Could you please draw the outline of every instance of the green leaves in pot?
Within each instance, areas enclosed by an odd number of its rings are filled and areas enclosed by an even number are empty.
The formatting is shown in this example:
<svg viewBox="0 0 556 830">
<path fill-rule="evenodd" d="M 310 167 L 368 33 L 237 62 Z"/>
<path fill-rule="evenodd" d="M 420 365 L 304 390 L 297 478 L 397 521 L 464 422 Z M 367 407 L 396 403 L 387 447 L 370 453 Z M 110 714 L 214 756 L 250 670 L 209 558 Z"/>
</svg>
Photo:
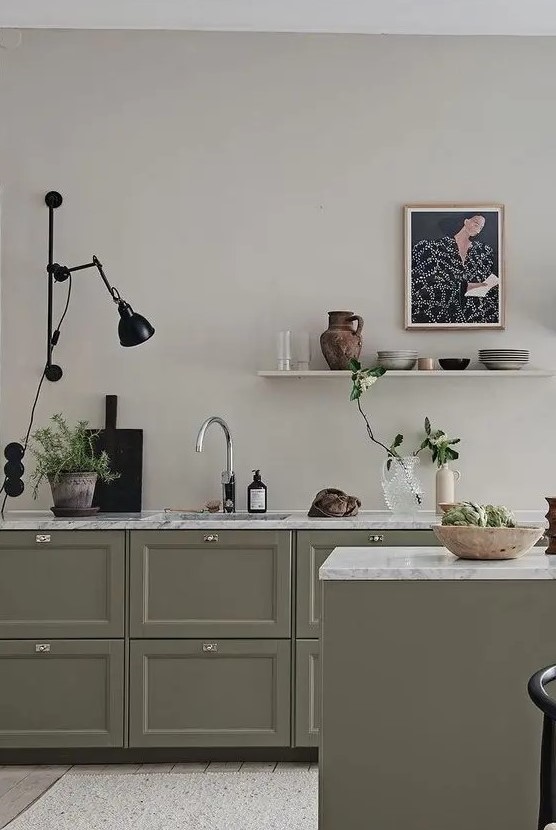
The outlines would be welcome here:
<svg viewBox="0 0 556 830">
<path fill-rule="evenodd" d="M 64 474 L 82 472 L 96 473 L 101 481 L 108 483 L 120 477 L 118 473 L 112 472 L 108 455 L 105 451 L 97 452 L 94 441 L 100 432 L 90 432 L 87 421 L 80 421 L 73 427 L 68 426 L 66 419 L 59 413 L 50 417 L 51 425 L 38 429 L 32 434 L 29 449 L 36 461 L 36 467 L 31 477 L 34 484 L 34 497 L 36 498 L 40 484 L 44 478 L 57 483 Z"/>
</svg>

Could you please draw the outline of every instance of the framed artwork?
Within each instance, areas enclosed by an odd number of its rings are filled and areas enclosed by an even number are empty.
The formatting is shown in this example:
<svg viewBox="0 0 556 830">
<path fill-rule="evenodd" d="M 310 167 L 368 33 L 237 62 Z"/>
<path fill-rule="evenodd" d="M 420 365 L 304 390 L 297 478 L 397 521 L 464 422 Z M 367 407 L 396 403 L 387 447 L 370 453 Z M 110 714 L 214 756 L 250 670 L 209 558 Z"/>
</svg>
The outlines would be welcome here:
<svg viewBox="0 0 556 830">
<path fill-rule="evenodd" d="M 503 205 L 473 204 L 440 205 L 422 204 L 405 206 L 405 329 L 435 330 L 482 329 L 503 329 L 506 291 L 504 268 L 504 210 Z"/>
</svg>

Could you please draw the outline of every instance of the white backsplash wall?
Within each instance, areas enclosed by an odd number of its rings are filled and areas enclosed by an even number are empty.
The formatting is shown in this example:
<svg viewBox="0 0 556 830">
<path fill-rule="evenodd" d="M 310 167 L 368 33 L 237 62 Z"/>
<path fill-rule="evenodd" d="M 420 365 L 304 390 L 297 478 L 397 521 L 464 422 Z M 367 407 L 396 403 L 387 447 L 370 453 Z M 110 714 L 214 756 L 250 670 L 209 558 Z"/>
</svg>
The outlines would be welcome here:
<svg viewBox="0 0 556 830">
<path fill-rule="evenodd" d="M 317 489 L 335 485 L 360 496 L 366 508 L 381 507 L 380 452 L 367 441 L 363 424 L 349 399 L 350 381 L 271 381 L 255 377 L 257 368 L 274 367 L 275 333 L 282 328 L 307 329 L 313 334 L 314 367 L 325 366 L 317 343 L 330 309 L 351 309 L 365 317 L 364 355 L 372 358 L 376 349 L 416 347 L 422 355 L 474 355 L 480 346 L 529 347 L 536 365 L 556 367 L 555 183 L 556 179 L 556 38 L 446 38 L 162 32 L 25 31 L 20 49 L 0 55 L 0 179 L 2 204 L 1 443 L 22 437 L 45 351 L 47 190 L 60 189 L 65 201 L 56 214 L 56 259 L 71 266 L 98 255 L 121 294 L 156 326 L 155 338 L 134 350 L 119 347 L 116 313 L 98 276 L 91 271 L 75 275 L 72 304 L 55 357 L 65 372 L 59 384 L 45 383 L 36 423 L 57 411 L 102 425 L 104 394 L 119 394 L 119 425 L 145 429 L 144 506 L 193 507 L 218 494 L 225 453 L 222 433 L 209 433 L 203 455 L 194 454 L 195 435 L 204 417 L 219 413 L 229 421 L 235 441 L 239 506 L 243 506 L 252 468 L 260 467 L 269 489 L 269 509 L 307 508 Z M 556 379 L 512 379 L 494 376 L 484 379 L 384 379 L 364 399 L 378 436 L 388 443 L 398 430 L 416 440 L 424 417 L 462 438 L 459 495 L 526 508 L 544 508 L 543 497 L 556 491 Z M 421 201 L 506 203 L 508 303 L 506 332 L 419 333 L 403 331 L 402 252 L 402 204 Z M 424 476 L 431 506 L 433 470 L 428 462 Z M 33 507 L 30 490 L 11 507 Z M 63 307 L 66 286 L 56 286 L 57 308 Z M 45 486 L 38 506 L 51 506 Z"/>
</svg>

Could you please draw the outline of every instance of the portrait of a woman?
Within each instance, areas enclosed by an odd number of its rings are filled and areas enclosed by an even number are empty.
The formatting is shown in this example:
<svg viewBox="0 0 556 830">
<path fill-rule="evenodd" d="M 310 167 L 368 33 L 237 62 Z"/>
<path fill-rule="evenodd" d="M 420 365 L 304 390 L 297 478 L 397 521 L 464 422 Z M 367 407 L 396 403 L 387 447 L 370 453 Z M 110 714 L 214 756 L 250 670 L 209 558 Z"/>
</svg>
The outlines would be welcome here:
<svg viewBox="0 0 556 830">
<path fill-rule="evenodd" d="M 479 207 L 470 209 L 424 206 L 406 207 L 406 328 L 503 328 L 502 298 L 503 280 L 501 255 L 502 247 L 502 208 L 498 206 Z"/>
</svg>

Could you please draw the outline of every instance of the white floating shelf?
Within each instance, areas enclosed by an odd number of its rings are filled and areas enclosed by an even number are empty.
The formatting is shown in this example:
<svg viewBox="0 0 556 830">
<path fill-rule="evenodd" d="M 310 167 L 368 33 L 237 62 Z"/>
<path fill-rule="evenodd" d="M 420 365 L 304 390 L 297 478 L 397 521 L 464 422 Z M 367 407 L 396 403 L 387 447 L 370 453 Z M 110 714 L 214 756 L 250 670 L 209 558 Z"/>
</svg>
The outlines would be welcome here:
<svg viewBox="0 0 556 830">
<path fill-rule="evenodd" d="M 479 377 L 492 379 L 496 377 L 519 377 L 524 378 L 539 377 L 552 377 L 556 375 L 556 370 L 542 369 L 531 369 L 516 370 L 496 370 L 478 369 L 456 370 L 432 370 L 428 371 L 416 370 L 388 370 L 382 379 L 405 377 L 423 378 L 434 377 L 448 378 L 453 377 Z M 257 372 L 258 377 L 287 379 L 296 378 L 323 378 L 334 379 L 351 377 L 351 371 L 316 370 L 299 371 L 293 370 L 262 370 Z"/>
</svg>

